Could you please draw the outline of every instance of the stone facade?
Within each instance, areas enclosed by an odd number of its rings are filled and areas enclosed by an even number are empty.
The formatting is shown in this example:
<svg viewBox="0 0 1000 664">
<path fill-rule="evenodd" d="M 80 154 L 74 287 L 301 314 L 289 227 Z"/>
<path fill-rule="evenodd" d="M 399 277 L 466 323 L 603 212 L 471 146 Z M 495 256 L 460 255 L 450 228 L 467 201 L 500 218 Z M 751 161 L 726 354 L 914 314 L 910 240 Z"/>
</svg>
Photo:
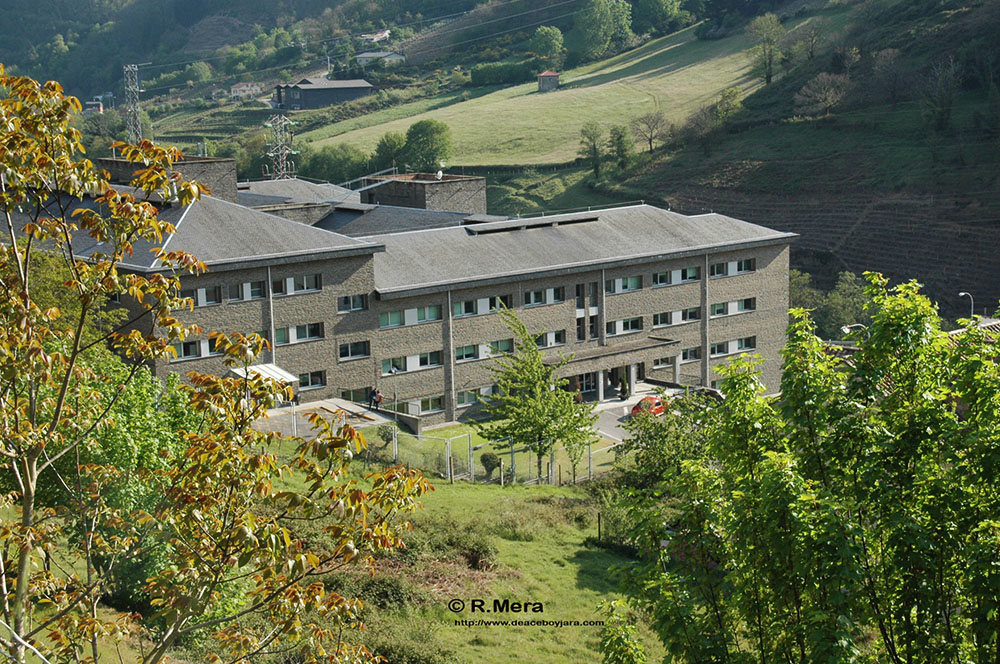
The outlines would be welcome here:
<svg viewBox="0 0 1000 664">
<path fill-rule="evenodd" d="M 396 294 L 378 299 L 371 255 L 211 273 L 182 281 L 202 304 L 184 317 L 207 330 L 261 332 L 274 341 L 277 330 L 319 323 L 308 339 L 276 344 L 270 357 L 262 358 L 305 380 L 299 396 L 305 401 L 338 396 L 360 400 L 377 385 L 385 396 L 386 408 L 396 401 L 412 415 L 420 415 L 425 425 L 466 418 L 476 413 L 472 392 L 487 393 L 492 386 L 490 345 L 512 337 L 492 307 L 498 297 L 513 308 L 532 333 L 546 334 L 547 357 L 573 356 L 559 372 L 575 381 L 599 381 L 598 394 L 620 379 L 648 377 L 681 384 L 709 386 L 717 379 L 714 369 L 746 350 L 763 356 L 762 379 L 770 394 L 778 390 L 788 303 L 788 242 L 732 251 L 720 251 L 604 269 L 592 267 L 542 279 L 525 277 L 478 288 L 443 286 L 436 292 L 419 295 Z M 207 355 L 208 343 L 202 335 L 201 357 L 158 363 L 157 374 L 173 371 L 223 372 L 219 358 Z M 253 281 L 269 284 L 261 298 L 229 301 L 231 286 L 243 297 Z M 294 293 L 296 279 L 319 274 L 319 289 Z M 345 314 L 340 298 L 364 296 Z M 400 365 L 400 373 L 384 372 L 389 365 Z M 275 283 L 290 294 L 273 294 Z M 583 293 L 583 308 L 578 308 L 578 286 Z M 350 357 L 341 357 L 345 343 Z"/>
<path fill-rule="evenodd" d="M 235 159 L 208 157 L 189 157 L 174 164 L 174 168 L 186 179 L 196 181 L 209 189 L 212 196 L 231 202 L 237 202 L 236 167 Z M 129 183 L 140 166 L 118 158 L 99 158 L 96 165 L 108 171 L 113 183 Z"/>
<path fill-rule="evenodd" d="M 382 182 L 379 185 L 362 191 L 362 203 L 388 205 L 434 210 L 455 211 L 471 214 L 486 214 L 486 181 L 484 177 L 444 175 L 438 180 L 434 174 L 417 173 L 365 179 L 365 186 Z"/>
</svg>

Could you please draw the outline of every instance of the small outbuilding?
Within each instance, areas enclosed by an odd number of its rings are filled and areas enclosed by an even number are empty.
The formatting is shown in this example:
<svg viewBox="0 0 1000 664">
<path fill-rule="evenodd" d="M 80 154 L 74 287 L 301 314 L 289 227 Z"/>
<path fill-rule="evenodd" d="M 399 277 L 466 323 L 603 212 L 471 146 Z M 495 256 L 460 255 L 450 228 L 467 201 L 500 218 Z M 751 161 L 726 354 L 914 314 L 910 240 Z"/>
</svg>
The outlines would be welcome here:
<svg viewBox="0 0 1000 664">
<path fill-rule="evenodd" d="M 538 91 L 543 92 L 555 90 L 559 88 L 559 73 L 547 70 L 538 75 Z"/>
</svg>

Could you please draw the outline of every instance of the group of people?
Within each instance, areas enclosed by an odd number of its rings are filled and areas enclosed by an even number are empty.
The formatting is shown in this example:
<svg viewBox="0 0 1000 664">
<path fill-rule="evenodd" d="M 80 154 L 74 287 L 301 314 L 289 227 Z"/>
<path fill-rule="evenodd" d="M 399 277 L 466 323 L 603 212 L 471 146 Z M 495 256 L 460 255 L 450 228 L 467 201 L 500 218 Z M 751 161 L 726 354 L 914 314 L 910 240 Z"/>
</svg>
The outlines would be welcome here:
<svg viewBox="0 0 1000 664">
<path fill-rule="evenodd" d="M 380 390 L 380 389 L 376 387 L 371 392 L 369 398 L 369 408 L 373 408 L 374 410 L 378 411 L 383 400 L 383 395 Z"/>
</svg>

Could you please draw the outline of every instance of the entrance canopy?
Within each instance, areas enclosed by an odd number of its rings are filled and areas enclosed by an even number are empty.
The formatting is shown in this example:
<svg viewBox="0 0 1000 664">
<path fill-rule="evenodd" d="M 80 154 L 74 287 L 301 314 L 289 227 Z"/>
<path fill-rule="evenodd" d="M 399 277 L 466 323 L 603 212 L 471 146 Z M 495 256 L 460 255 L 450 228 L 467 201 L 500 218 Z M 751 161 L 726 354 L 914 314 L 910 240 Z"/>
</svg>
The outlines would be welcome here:
<svg viewBox="0 0 1000 664">
<path fill-rule="evenodd" d="M 250 366 L 246 369 L 241 367 L 231 369 L 231 372 L 242 378 L 248 377 L 247 374 L 270 378 L 282 383 L 290 384 L 294 386 L 298 385 L 298 377 L 282 369 L 275 364 L 262 364 Z"/>
</svg>

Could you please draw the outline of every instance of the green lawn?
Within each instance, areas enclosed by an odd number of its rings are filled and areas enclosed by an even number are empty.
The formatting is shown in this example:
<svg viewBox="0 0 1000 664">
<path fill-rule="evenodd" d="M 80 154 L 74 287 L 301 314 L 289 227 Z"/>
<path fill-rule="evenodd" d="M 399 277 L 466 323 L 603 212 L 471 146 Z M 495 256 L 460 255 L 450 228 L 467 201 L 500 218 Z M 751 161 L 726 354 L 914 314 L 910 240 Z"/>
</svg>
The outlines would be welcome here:
<svg viewBox="0 0 1000 664">
<path fill-rule="evenodd" d="M 381 123 L 359 128 L 357 119 L 302 134 L 300 138 L 318 143 L 345 142 L 370 152 L 385 131 L 405 131 L 411 123 L 430 117 L 449 123 L 453 133 L 455 152 L 451 165 L 531 164 L 564 162 L 575 158 L 581 125 L 590 120 L 606 125 L 621 124 L 659 107 L 672 121 L 680 121 L 696 109 L 713 101 L 722 89 L 737 85 L 747 88 L 757 85 L 750 76 L 749 63 L 745 51 L 750 44 L 741 34 L 717 41 L 696 41 L 691 28 L 653 41 L 631 52 L 562 73 L 562 87 L 554 92 L 538 93 L 536 83 L 508 87 L 470 100 L 432 110 L 421 109 L 428 99 L 408 106 L 417 113 L 408 117 L 389 117 L 398 113 L 399 108 L 370 116 L 362 122 L 385 118 Z"/>
<path fill-rule="evenodd" d="M 479 434 L 473 426 L 466 424 L 456 424 L 426 430 L 420 438 L 406 433 L 398 433 L 399 462 L 424 470 L 426 475 L 439 482 L 447 477 L 446 441 L 450 441 L 455 475 L 462 475 L 468 472 L 469 444 L 471 439 L 477 481 L 481 481 L 486 477 L 481 461 L 482 454 L 491 451 L 497 454 L 504 462 L 505 469 L 509 469 L 512 456 L 509 447 L 505 444 L 493 445 Z M 536 456 L 522 446 L 516 446 L 513 455 L 517 480 L 521 482 L 537 477 Z M 614 460 L 614 450 L 608 449 L 614 441 L 602 440 L 592 445 L 594 475 L 598 475 L 611 470 Z M 555 465 L 554 476 L 558 484 L 561 469 L 563 483 L 570 483 L 572 476 L 572 464 L 566 450 L 558 446 L 555 453 Z M 380 446 L 375 426 L 360 429 L 366 440 Z M 588 474 L 588 457 L 585 451 L 577 467 L 577 476 L 582 477 Z M 542 465 L 543 477 L 547 471 L 550 458 L 547 454 Z M 386 448 L 385 454 L 391 455 L 391 448 Z"/>
<path fill-rule="evenodd" d="M 621 201 L 591 190 L 585 183 L 585 179 L 590 172 L 588 168 L 569 168 L 556 171 L 527 171 L 523 173 L 487 175 L 487 209 L 493 214 L 504 214 L 514 216 L 525 215 L 544 211 L 549 213 L 621 203 Z"/>
</svg>

